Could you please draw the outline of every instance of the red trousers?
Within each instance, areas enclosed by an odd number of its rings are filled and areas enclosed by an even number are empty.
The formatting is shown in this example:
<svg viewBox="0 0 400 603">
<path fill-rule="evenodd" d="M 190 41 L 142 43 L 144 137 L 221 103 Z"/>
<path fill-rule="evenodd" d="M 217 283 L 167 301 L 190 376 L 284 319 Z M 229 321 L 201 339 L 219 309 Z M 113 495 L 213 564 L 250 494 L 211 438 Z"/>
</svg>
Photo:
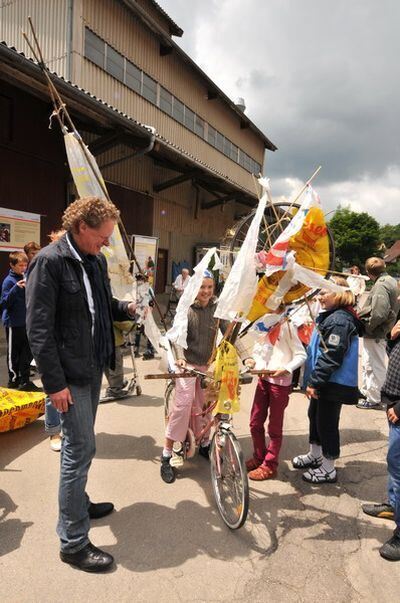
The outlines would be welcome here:
<svg viewBox="0 0 400 603">
<path fill-rule="evenodd" d="M 259 379 L 252 407 L 250 419 L 250 429 L 253 441 L 254 455 L 255 459 L 271 469 L 275 470 L 278 465 L 279 454 L 282 442 L 282 436 L 284 413 L 289 401 L 289 395 L 291 391 L 291 386 L 284 386 L 273 384 L 263 379 Z M 268 427 L 269 443 L 267 449 L 264 424 L 266 421 L 269 414 Z"/>
</svg>

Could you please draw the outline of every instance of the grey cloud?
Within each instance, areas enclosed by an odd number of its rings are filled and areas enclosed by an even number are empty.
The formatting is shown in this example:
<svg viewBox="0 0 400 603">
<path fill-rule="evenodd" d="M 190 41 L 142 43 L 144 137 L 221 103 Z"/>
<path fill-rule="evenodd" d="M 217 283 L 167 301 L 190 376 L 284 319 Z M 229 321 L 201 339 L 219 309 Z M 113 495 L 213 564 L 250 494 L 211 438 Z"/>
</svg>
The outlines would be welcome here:
<svg viewBox="0 0 400 603">
<path fill-rule="evenodd" d="M 267 172 L 273 178 L 296 177 L 306 179 L 317 163 L 324 164 L 318 181 L 327 186 L 346 181 L 358 181 L 365 177 L 382 178 L 389 166 L 400 165 L 400 130 L 398 113 L 400 104 L 399 36 L 400 4 L 397 0 L 301 0 L 247 0 L 246 4 L 237 0 L 161 0 L 162 5 L 184 29 L 183 47 L 232 98 L 238 95 L 245 97 L 248 115 L 280 149 L 275 154 L 267 153 Z"/>
</svg>

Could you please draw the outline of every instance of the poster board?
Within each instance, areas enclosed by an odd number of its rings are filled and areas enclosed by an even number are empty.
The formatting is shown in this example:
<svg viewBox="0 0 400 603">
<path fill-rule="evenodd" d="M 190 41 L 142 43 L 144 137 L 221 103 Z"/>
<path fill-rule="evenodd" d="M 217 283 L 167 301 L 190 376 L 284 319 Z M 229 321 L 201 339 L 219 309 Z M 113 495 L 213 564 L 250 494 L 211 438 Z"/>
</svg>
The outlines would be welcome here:
<svg viewBox="0 0 400 603">
<path fill-rule="evenodd" d="M 0 208 L 0 251 L 12 252 L 13 251 L 21 251 L 27 242 L 34 241 L 40 244 L 40 214 L 36 214 L 12 209 Z"/>
<path fill-rule="evenodd" d="M 139 235 L 132 235 L 132 243 L 135 255 L 139 264 L 144 272 L 148 273 L 150 285 L 154 290 L 155 283 L 157 264 L 158 242 L 158 238 L 154 237 Z M 149 256 L 153 261 L 154 267 L 149 269 L 148 264 L 148 260 Z M 138 273 L 137 267 L 134 265 L 134 273 Z"/>
</svg>

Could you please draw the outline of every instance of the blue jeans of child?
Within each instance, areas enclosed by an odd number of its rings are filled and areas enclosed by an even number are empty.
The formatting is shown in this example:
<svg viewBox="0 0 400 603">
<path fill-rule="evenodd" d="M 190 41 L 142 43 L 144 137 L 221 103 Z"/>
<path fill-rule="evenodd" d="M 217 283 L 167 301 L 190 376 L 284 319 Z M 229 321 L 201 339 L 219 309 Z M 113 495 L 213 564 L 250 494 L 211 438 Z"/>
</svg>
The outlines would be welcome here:
<svg viewBox="0 0 400 603">
<path fill-rule="evenodd" d="M 59 496 L 59 517 L 57 530 L 61 543 L 61 551 L 71 553 L 77 552 L 86 546 L 89 542 L 88 534 L 90 526 L 88 511 L 90 500 L 85 491 L 89 469 L 96 450 L 94 426 L 101 388 L 102 371 L 98 368 L 94 373 L 90 383 L 86 385 L 79 385 L 68 384 L 74 404 L 70 406 L 68 412 L 60 413 L 63 436 L 61 455 L 61 462 Z"/>
<path fill-rule="evenodd" d="M 388 484 L 388 496 L 389 502 L 395 510 L 395 519 L 397 527 L 400 528 L 400 424 L 394 424 L 389 421 L 389 441 L 387 457 L 388 471 L 389 475 Z"/>
<path fill-rule="evenodd" d="M 51 404 L 51 399 L 47 397 L 45 407 L 45 430 L 47 434 L 51 436 L 59 434 L 61 431 L 61 425 L 60 414 L 58 410 Z"/>
</svg>

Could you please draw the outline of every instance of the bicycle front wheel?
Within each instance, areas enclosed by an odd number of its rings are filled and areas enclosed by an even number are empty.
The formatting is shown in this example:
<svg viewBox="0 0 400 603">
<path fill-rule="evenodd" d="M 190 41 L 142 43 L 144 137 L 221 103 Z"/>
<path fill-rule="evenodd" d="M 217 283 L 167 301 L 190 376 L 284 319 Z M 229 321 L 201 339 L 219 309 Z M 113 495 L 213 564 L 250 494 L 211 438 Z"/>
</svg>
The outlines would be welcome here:
<svg viewBox="0 0 400 603">
<path fill-rule="evenodd" d="M 232 530 L 242 527 L 247 517 L 249 505 L 249 490 L 247 474 L 242 451 L 235 435 L 228 429 L 218 429 L 214 434 L 210 449 L 210 458 L 212 485 L 218 509 L 224 522 Z"/>
</svg>

